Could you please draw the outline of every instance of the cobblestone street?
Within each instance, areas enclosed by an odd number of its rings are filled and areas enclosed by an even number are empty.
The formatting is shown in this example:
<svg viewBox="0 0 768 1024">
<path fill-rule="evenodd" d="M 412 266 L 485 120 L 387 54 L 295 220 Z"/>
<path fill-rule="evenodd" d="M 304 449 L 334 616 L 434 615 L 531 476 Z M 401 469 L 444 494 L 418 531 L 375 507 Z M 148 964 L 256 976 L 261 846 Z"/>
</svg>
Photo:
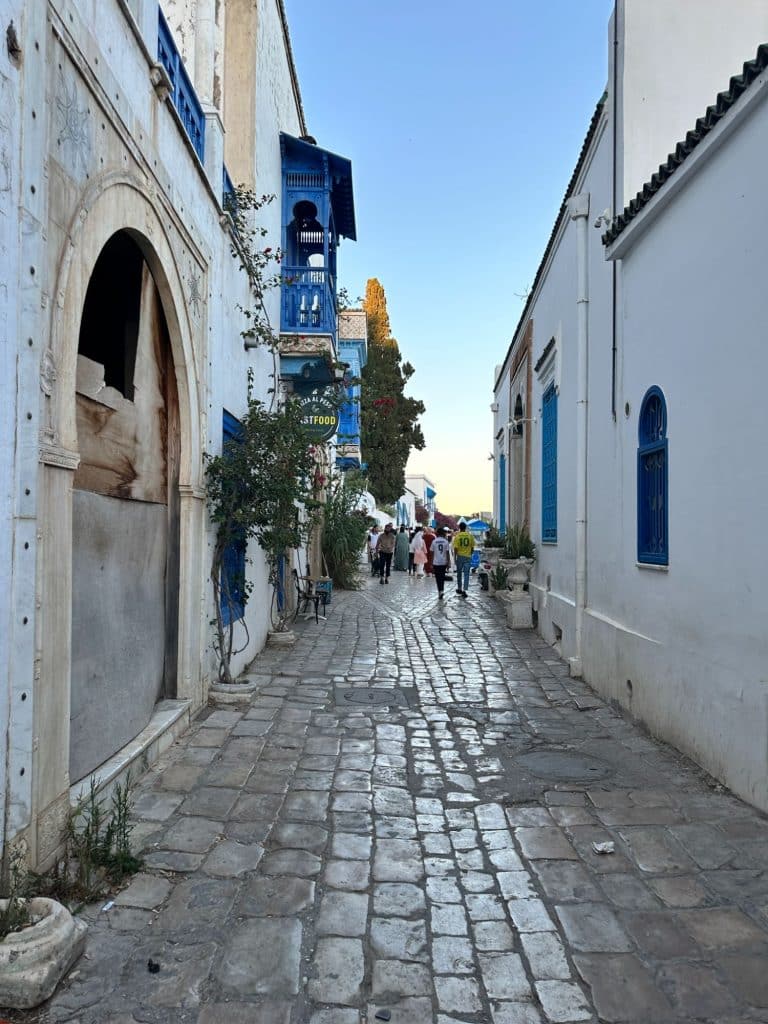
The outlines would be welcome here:
<svg viewBox="0 0 768 1024">
<path fill-rule="evenodd" d="M 369 579 L 359 593 L 334 593 L 326 621 L 299 623 L 293 649 L 268 648 L 251 668 L 260 690 L 249 707 L 206 711 L 137 788 L 136 809 L 146 865 L 107 912 L 92 908 L 88 953 L 46 1008 L 10 1020 L 94 1024 L 193 1022 L 200 1024 L 433 1024 L 540 1024 L 587 1021 L 669 1024 L 768 1020 L 768 827 L 762 815 L 711 784 L 701 771 L 594 696 L 534 632 L 510 632 L 496 603 L 472 580 L 469 600 L 459 599 L 449 583 L 448 600 L 438 605 L 433 582 L 395 574 L 389 587 Z M 598 854 L 592 844 L 615 843 L 614 853 Z"/>
</svg>

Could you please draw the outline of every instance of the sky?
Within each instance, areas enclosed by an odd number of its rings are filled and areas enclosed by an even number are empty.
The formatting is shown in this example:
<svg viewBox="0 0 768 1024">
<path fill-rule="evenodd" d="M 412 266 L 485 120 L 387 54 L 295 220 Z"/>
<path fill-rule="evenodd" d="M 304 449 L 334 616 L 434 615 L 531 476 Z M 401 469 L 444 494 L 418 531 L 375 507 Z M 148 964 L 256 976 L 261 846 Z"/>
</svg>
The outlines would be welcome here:
<svg viewBox="0 0 768 1024">
<path fill-rule="evenodd" d="M 407 390 L 427 405 L 421 420 L 427 447 L 411 456 L 408 472 L 427 474 L 436 484 L 438 508 L 447 514 L 466 514 L 492 509 L 492 394 L 495 366 L 503 361 L 579 153 L 593 110 L 607 84 L 608 26 L 613 0 L 488 0 L 477 6 L 456 0 L 324 0 L 284 0 L 308 129 L 320 146 L 352 159 L 357 241 L 344 240 L 338 253 L 339 281 L 352 298 L 364 295 L 366 279 L 376 276 L 385 289 L 392 331 L 404 356 L 417 370 Z"/>
</svg>

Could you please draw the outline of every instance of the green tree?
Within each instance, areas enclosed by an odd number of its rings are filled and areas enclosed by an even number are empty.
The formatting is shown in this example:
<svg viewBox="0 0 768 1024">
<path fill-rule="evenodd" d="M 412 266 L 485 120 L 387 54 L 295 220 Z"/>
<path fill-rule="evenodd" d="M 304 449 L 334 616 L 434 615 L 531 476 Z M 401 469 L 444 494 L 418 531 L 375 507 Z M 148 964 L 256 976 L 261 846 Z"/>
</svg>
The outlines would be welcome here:
<svg viewBox="0 0 768 1024">
<path fill-rule="evenodd" d="M 368 317 L 368 358 L 362 373 L 361 402 L 361 445 L 364 458 L 368 465 L 368 487 L 378 502 L 393 504 L 403 494 L 405 487 L 405 470 L 411 449 L 424 449 L 425 441 L 417 418 L 426 410 L 422 401 L 404 395 L 405 385 L 415 372 L 411 363 L 403 362 L 397 341 L 392 337 L 384 290 L 378 279 L 368 279 L 363 307 Z"/>
</svg>

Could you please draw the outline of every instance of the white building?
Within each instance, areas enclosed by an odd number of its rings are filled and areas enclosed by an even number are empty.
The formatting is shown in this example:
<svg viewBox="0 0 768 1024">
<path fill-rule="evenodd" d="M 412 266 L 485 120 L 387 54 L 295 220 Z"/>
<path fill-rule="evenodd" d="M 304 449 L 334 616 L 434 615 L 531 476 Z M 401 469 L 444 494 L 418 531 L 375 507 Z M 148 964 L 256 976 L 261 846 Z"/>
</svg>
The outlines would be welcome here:
<svg viewBox="0 0 768 1024">
<path fill-rule="evenodd" d="M 437 491 L 434 483 L 426 476 L 422 474 L 417 474 L 413 475 L 406 475 L 406 490 L 411 492 L 415 497 L 415 501 L 423 506 L 427 511 L 429 515 L 429 524 L 434 525 L 434 516 L 437 509 L 436 498 Z"/>
<path fill-rule="evenodd" d="M 767 309 L 752 240 L 768 214 L 759 168 L 766 127 L 766 50 L 731 86 L 708 121 L 696 121 L 768 34 L 768 10 L 763 3 L 707 1 L 691 9 L 645 0 L 620 0 L 610 30 L 611 60 L 608 91 L 597 107 L 524 312 L 494 384 L 495 520 L 528 523 L 538 551 L 531 587 L 540 630 L 584 677 L 753 803 L 768 809 L 768 726 L 764 690 L 765 556 L 757 521 L 768 502 L 768 474 L 760 446 L 767 422 L 757 389 L 768 362 L 759 340 Z M 724 416 L 722 354 L 726 345 L 748 372 L 738 375 L 740 415 Z M 712 572 L 727 546 L 728 588 Z M 624 216 L 615 217 L 641 189 Z"/>
<path fill-rule="evenodd" d="M 280 196 L 286 149 L 306 133 L 282 0 L 214 4 L 209 0 L 167 0 L 163 16 L 156 0 L 51 0 L 46 4 L 0 0 L 2 35 L 12 20 L 18 47 L 4 45 L 0 57 L 0 356 L 2 360 L 0 553 L 6 570 L 0 596 L 0 650 L 7 682 L 0 690 L 0 807 L 5 841 L 25 842 L 30 864 L 45 868 L 57 850 L 70 803 L 70 787 L 96 773 L 103 782 L 132 761 L 146 765 L 205 702 L 213 668 L 209 624 L 213 613 L 210 562 L 212 535 L 206 516 L 203 454 L 221 452 L 223 432 L 245 410 L 248 370 L 253 372 L 256 397 L 272 402 L 282 367 L 269 351 L 244 349 L 240 306 L 250 306 L 246 279 L 231 251 L 236 239 L 222 199 L 233 181 Z M 250 641 L 232 667 L 238 671 L 260 650 L 268 630 L 270 605 L 264 559 L 253 551 L 253 597 L 245 611 Z M 265 244 L 280 247 L 285 226 L 279 200 L 264 210 Z M 271 323 L 281 329 L 281 296 L 278 288 L 266 298 Z"/>
</svg>

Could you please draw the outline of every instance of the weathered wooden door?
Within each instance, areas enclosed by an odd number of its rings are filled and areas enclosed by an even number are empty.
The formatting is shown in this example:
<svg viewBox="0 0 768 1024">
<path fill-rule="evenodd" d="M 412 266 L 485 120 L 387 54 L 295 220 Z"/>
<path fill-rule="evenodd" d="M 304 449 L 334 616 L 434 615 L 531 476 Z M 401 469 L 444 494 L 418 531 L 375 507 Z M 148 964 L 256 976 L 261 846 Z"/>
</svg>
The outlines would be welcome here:
<svg viewBox="0 0 768 1024">
<path fill-rule="evenodd" d="M 157 287 L 137 244 L 124 232 L 109 240 L 95 267 L 86 298 L 80 335 L 77 381 L 77 427 L 81 463 L 75 475 L 73 501 L 72 686 L 70 749 L 71 781 L 82 779 L 135 737 L 148 724 L 157 700 L 175 692 L 178 604 L 178 403 L 167 327 Z"/>
</svg>

